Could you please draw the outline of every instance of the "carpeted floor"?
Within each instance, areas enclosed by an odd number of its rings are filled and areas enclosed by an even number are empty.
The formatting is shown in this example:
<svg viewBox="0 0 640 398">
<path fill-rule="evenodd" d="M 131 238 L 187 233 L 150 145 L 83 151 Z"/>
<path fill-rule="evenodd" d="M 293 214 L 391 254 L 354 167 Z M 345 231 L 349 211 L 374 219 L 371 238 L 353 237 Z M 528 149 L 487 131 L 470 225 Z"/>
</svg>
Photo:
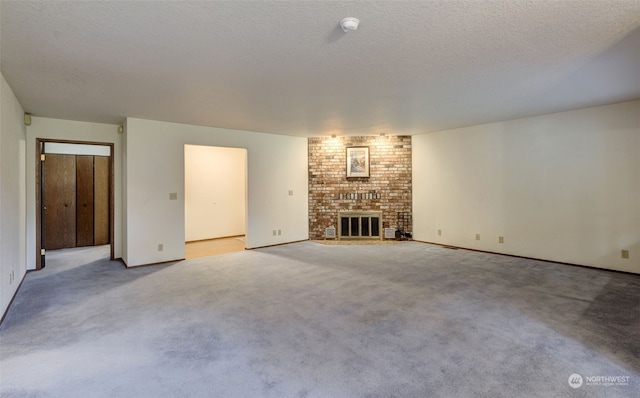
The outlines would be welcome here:
<svg viewBox="0 0 640 398">
<path fill-rule="evenodd" d="M 0 329 L 0 397 L 563 397 L 636 397 L 640 387 L 640 276 L 407 242 L 395 245 L 324 245 L 309 241 L 128 270 L 119 263 L 107 261 L 108 247 L 57 251 L 48 255 L 48 266 L 42 271 L 29 273 Z M 578 388 L 570 387 L 569 378 L 576 372 L 584 383 Z"/>
</svg>

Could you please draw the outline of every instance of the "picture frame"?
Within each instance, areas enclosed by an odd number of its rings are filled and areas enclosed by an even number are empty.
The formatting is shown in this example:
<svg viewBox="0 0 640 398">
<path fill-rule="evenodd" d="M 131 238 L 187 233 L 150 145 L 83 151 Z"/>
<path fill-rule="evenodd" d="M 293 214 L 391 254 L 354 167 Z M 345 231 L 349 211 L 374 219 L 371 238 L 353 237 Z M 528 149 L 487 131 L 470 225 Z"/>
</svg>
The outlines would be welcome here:
<svg viewBox="0 0 640 398">
<path fill-rule="evenodd" d="M 355 146 L 346 148 L 346 178 L 364 177 L 366 178 L 370 177 L 369 146 Z"/>
</svg>

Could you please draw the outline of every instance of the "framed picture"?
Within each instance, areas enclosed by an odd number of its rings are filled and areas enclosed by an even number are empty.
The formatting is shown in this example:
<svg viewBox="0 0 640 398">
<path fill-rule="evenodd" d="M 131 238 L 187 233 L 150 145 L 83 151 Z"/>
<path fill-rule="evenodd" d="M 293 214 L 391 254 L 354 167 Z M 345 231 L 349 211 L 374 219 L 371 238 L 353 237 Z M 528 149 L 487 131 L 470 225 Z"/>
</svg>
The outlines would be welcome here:
<svg viewBox="0 0 640 398">
<path fill-rule="evenodd" d="M 352 177 L 370 177 L 369 164 L 369 147 L 346 147 L 346 168 L 347 172 L 346 174 L 347 178 Z"/>
</svg>

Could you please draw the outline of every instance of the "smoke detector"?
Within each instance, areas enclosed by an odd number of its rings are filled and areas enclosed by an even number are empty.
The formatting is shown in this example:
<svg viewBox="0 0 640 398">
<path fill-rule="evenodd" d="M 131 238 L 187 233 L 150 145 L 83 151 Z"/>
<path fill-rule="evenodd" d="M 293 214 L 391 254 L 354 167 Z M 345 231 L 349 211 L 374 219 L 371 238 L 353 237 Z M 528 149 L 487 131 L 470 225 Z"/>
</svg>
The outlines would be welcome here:
<svg viewBox="0 0 640 398">
<path fill-rule="evenodd" d="M 355 31 L 358 27 L 359 23 L 359 19 L 352 17 L 347 17 L 343 19 L 342 19 L 340 23 L 340 25 L 343 31 L 348 33 L 349 32 Z"/>
</svg>

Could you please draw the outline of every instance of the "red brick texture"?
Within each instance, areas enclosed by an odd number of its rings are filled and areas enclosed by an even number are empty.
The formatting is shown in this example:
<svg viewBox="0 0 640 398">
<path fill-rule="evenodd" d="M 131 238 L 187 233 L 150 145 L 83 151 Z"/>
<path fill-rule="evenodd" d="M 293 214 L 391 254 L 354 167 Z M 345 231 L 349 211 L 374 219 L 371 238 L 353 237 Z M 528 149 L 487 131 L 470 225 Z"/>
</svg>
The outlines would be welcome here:
<svg viewBox="0 0 640 398">
<path fill-rule="evenodd" d="M 308 139 L 309 203 L 309 225 L 310 239 L 324 239 L 324 229 L 331 226 L 337 227 L 338 212 L 350 210 L 382 211 L 383 227 L 398 228 L 398 212 L 409 213 L 408 224 L 401 228 L 406 232 L 412 232 L 411 214 L 412 210 L 412 152 L 410 136 L 393 136 L 385 137 L 363 136 L 361 137 L 314 137 Z M 346 148 L 350 146 L 369 146 L 370 178 L 346 178 Z"/>
</svg>

